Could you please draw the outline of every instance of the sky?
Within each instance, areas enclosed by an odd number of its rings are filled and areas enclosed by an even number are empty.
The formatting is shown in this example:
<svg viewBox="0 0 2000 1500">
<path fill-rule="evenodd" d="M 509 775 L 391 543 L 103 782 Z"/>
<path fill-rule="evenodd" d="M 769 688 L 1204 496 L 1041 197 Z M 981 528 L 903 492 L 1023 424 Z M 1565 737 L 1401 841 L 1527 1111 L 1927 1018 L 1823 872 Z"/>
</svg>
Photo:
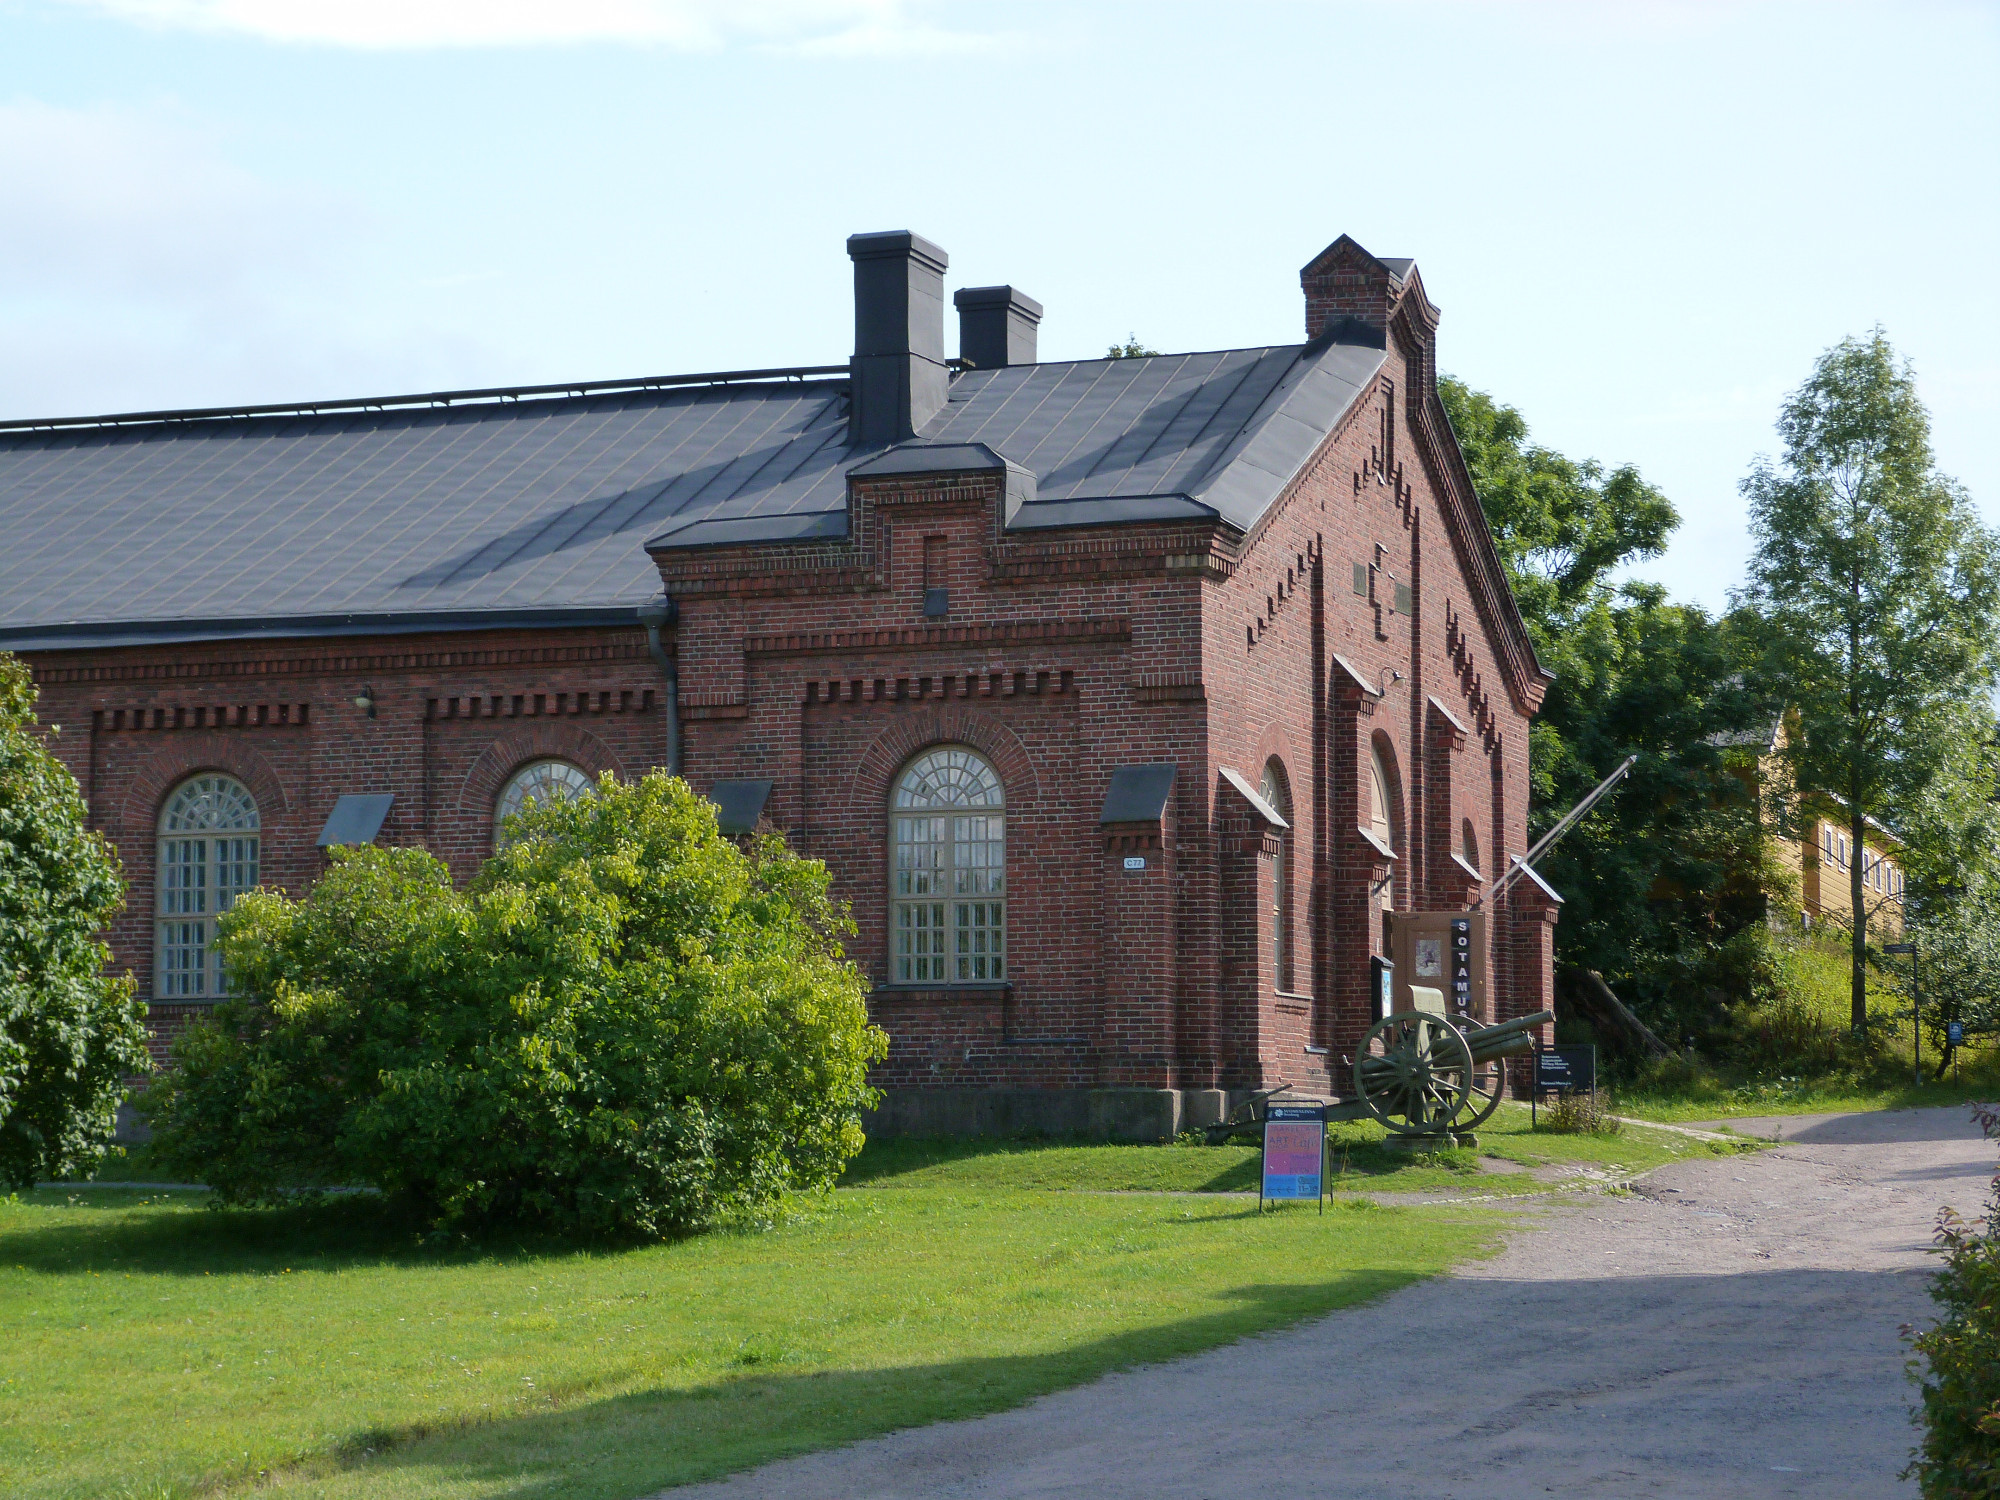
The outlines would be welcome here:
<svg viewBox="0 0 2000 1500">
<path fill-rule="evenodd" d="M 1879 325 L 1914 366 L 1941 465 L 2000 523 L 2000 4 L 1452 3 L 940 4 L 887 0 L 0 0 L 0 417 L 31 417 L 829 363 L 851 351 L 850 232 L 913 228 L 951 253 L 947 287 L 1011 282 L 1044 303 L 1043 358 L 1092 358 L 1129 333 L 1163 352 L 1295 342 L 1304 336 L 1298 269 L 1344 231 L 1378 254 L 1413 256 L 1441 313 L 1439 366 L 1522 411 L 1535 439 L 1574 457 L 1638 466 L 1685 518 L 1666 554 L 1631 570 L 1713 609 L 1741 582 L 1749 541 L 1737 485 L 1774 437 L 1777 409 L 1826 347 Z"/>
</svg>

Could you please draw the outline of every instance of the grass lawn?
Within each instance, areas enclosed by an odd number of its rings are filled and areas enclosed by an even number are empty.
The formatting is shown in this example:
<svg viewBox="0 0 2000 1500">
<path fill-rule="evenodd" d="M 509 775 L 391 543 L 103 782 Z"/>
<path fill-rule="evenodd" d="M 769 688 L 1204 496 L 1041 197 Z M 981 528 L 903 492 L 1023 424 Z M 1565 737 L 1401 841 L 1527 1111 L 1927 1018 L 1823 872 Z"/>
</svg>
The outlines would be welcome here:
<svg viewBox="0 0 2000 1500">
<path fill-rule="evenodd" d="M 1703 1078 L 1671 1091 L 1619 1091 L 1615 1100 L 1619 1111 L 1642 1118 L 1674 1122 L 1798 1114 L 1836 1113 L 1953 1105 L 2000 1098 L 2000 1072 L 1990 1054 L 1980 1056 L 1978 1068 L 1966 1067 L 1958 1084 L 1949 1079 L 1917 1086 L 1906 1072 L 1898 1081 L 1870 1081 L 1841 1076 L 1763 1080 L 1734 1084 L 1718 1078 Z"/>
<path fill-rule="evenodd" d="M 1499 1225 L 1471 1210 L 1377 1206 L 1357 1190 L 1520 1192 L 1546 1187 L 1531 1176 L 1482 1173 L 1480 1156 L 1631 1172 L 1724 1148 L 1637 1127 L 1609 1139 L 1530 1133 L 1526 1109 L 1506 1106 L 1476 1147 L 1416 1160 L 1384 1149 L 1376 1126 L 1336 1126 L 1334 1158 L 1344 1192 L 1323 1216 L 1304 1205 L 1257 1213 L 1255 1147 L 1111 1146 L 983 1141 L 902 1141 L 871 1144 L 835 1194 L 803 1202 L 778 1228 L 627 1250 L 574 1250 L 529 1243 L 445 1251 L 411 1244 L 366 1196 L 288 1212 L 213 1212 L 193 1193 L 56 1186 L 0 1206 L 0 1494 L 30 1500 L 99 1496 L 158 1500 L 251 1488 L 275 1476 L 296 1496 L 630 1500 L 651 1490 L 903 1427 L 996 1410 L 1129 1364 L 1183 1355 L 1376 1296 L 1490 1248 Z"/>
<path fill-rule="evenodd" d="M 76 1496 L 171 1497 L 248 1487 L 275 1470 L 289 1495 L 374 1497 L 635 1497 L 649 1490 L 903 1427 L 1003 1408 L 1120 1366 L 1181 1355 L 1379 1295 L 1488 1248 L 1496 1227 L 1462 1210 L 1381 1208 L 1351 1199 L 1320 1215 L 1305 1205 L 1262 1214 L 1241 1199 L 911 1186 L 899 1191 L 839 1190 L 764 1234 L 720 1234 L 637 1250 L 582 1252 L 527 1245 L 445 1253 L 401 1243 L 367 1198 L 284 1212 L 210 1212 L 191 1194 L 44 1189 L 0 1206 L 0 1494 L 22 1500 Z"/>
<path fill-rule="evenodd" d="M 861 1187 L 1120 1192 L 1257 1192 L 1259 1151 L 1254 1145 L 1090 1146 L 1048 1142 L 923 1139 L 872 1143 L 850 1168 L 846 1182 Z M 1495 1157 L 1530 1167 L 1582 1165 L 1629 1176 L 1685 1157 L 1732 1153 L 1733 1147 L 1633 1126 L 1611 1137 L 1560 1135 L 1530 1129 L 1530 1109 L 1509 1102 L 1477 1132 L 1477 1146 L 1418 1157 L 1385 1146 L 1386 1131 L 1371 1122 L 1330 1126 L 1332 1182 L 1338 1192 L 1427 1192 L 1527 1193 L 1548 1190 L 1548 1182 L 1529 1174 L 1493 1175 L 1480 1169 L 1481 1157 Z"/>
</svg>

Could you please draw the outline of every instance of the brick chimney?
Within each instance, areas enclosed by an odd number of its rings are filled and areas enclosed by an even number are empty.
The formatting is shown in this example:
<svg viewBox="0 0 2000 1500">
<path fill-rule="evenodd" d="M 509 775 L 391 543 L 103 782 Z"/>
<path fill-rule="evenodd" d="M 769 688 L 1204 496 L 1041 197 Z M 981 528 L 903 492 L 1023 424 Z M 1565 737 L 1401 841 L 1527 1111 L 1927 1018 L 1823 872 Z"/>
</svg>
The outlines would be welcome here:
<svg viewBox="0 0 2000 1500">
<path fill-rule="evenodd" d="M 908 231 L 851 235 L 846 246 L 854 265 L 855 345 L 851 366 L 850 442 L 858 445 L 906 441 L 945 406 L 949 390 L 943 338 L 943 275 L 949 260 L 943 249 Z"/>
<path fill-rule="evenodd" d="M 1403 292 L 1412 264 L 1409 260 L 1379 260 L 1344 234 L 1303 268 L 1300 275 L 1306 303 L 1306 334 L 1309 341 L 1329 332 L 1340 342 L 1386 347 L 1388 325 Z"/>
</svg>

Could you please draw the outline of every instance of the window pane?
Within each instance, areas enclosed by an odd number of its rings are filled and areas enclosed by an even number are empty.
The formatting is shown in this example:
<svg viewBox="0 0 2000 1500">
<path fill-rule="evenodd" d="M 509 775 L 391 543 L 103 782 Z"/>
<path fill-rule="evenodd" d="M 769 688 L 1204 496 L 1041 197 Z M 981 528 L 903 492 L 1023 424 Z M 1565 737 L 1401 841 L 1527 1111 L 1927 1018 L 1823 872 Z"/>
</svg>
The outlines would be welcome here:
<svg viewBox="0 0 2000 1500">
<path fill-rule="evenodd" d="M 895 894 L 899 896 L 925 896 L 939 893 L 948 855 L 946 844 L 946 819 L 902 817 L 895 819 Z"/>
<path fill-rule="evenodd" d="M 260 822 L 254 798 L 243 784 L 222 773 L 203 773 L 178 786 L 161 811 L 155 898 L 159 914 L 155 994 L 166 998 L 191 999 L 216 997 L 227 990 L 218 960 L 212 951 L 216 934 L 212 916 L 228 909 L 238 895 L 259 884 Z"/>
<path fill-rule="evenodd" d="M 207 912 L 207 839 L 173 839 L 162 841 L 159 876 L 161 915 L 166 916 L 200 915 Z"/>
<path fill-rule="evenodd" d="M 997 902 L 959 902 L 954 907 L 954 938 L 955 976 L 960 982 L 998 980 L 1004 977 L 1002 904 Z"/>
<path fill-rule="evenodd" d="M 941 746 L 919 755 L 898 778 L 890 821 L 892 918 L 891 971 L 895 983 L 989 982 L 1004 977 L 1002 906 L 997 898 L 1004 894 L 1004 800 L 997 775 L 979 754 L 961 747 Z"/>
<path fill-rule="evenodd" d="M 199 921 L 178 921 L 163 923 L 158 988 L 167 997 L 199 997 L 206 994 L 206 923 Z"/>
</svg>

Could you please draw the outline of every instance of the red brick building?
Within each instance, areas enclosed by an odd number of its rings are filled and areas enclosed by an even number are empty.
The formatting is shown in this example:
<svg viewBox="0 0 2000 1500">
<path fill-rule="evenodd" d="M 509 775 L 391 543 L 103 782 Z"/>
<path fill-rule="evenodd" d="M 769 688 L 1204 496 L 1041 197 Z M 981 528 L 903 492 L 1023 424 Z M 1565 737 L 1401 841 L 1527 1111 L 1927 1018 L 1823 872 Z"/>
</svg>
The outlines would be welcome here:
<svg viewBox="0 0 2000 1500">
<path fill-rule="evenodd" d="M 764 818 L 831 867 L 861 929 L 851 954 L 874 980 L 873 1015 L 891 1036 L 884 1123 L 904 1128 L 1092 1128 L 1147 1135 L 1212 1118 L 1226 1092 L 1284 1081 L 1337 1092 L 1370 1011 L 1369 957 L 1384 950 L 1392 911 L 1465 911 L 1525 847 L 1529 721 L 1545 688 L 1434 386 L 1436 313 L 1411 262 L 1379 259 L 1343 237 L 1306 265 L 1303 344 L 1045 365 L 1034 358 L 1040 306 L 1008 287 L 959 291 L 960 360 L 944 355 L 944 253 L 915 235 L 855 236 L 856 354 L 846 366 L 221 411 L 5 424 L 0 433 L 0 643 L 32 663 L 54 740 L 123 857 L 132 894 L 111 940 L 168 1035 L 217 991 L 209 923 L 234 892 L 259 882 L 302 890 L 334 841 L 423 843 L 468 876 L 523 791 L 555 795 L 589 775 L 677 768 L 738 826 Z M 1522 879 L 1485 913 L 1484 1009 L 1501 1019 L 1548 1003 L 1553 895 Z"/>
</svg>

